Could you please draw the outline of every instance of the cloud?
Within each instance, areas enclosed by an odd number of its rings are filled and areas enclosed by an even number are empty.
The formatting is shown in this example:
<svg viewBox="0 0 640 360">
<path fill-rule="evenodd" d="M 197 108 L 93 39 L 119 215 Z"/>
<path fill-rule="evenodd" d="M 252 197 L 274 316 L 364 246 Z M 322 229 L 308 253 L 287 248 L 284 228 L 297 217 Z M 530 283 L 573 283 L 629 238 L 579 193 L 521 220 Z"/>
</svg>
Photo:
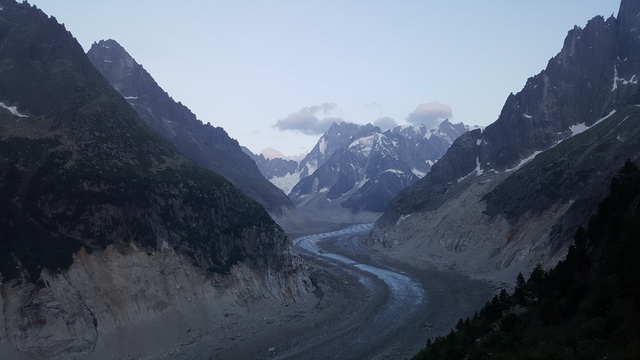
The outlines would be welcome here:
<svg viewBox="0 0 640 360">
<path fill-rule="evenodd" d="M 380 127 L 383 131 L 386 130 L 394 128 L 398 125 L 394 119 L 388 116 L 383 117 L 379 118 L 373 122 L 373 125 Z"/>
<path fill-rule="evenodd" d="M 443 120 L 452 118 L 452 110 L 450 106 L 446 104 L 442 104 L 438 102 L 422 103 L 411 113 L 410 113 L 406 119 L 410 124 L 418 125 L 421 124 L 430 127 L 438 125 Z"/>
<path fill-rule="evenodd" d="M 339 109 L 337 105 L 332 103 L 323 103 L 321 104 L 303 108 L 296 112 L 292 113 L 288 116 L 282 119 L 277 120 L 277 122 L 272 126 L 283 131 L 297 131 L 309 135 L 321 135 L 335 122 L 339 123 L 344 121 L 341 117 L 329 116 L 337 112 L 339 113 Z M 319 119 L 318 115 L 323 115 L 323 117 Z"/>
<path fill-rule="evenodd" d="M 264 148 L 261 152 L 262 155 L 267 159 L 283 158 L 286 156 L 279 151 L 273 148 L 269 147 L 268 148 Z"/>
</svg>

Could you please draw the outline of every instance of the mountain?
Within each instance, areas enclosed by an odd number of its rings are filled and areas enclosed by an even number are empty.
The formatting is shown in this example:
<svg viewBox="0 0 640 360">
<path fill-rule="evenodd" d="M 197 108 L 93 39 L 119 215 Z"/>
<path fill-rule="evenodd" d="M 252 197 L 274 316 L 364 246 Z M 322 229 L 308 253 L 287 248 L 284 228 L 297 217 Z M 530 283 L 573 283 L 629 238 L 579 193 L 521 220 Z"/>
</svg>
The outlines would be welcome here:
<svg viewBox="0 0 640 360">
<path fill-rule="evenodd" d="M 381 213 L 390 201 L 399 191 L 415 182 L 430 171 L 431 167 L 445 152 L 454 139 L 468 130 L 464 124 L 452 124 L 448 121 L 443 121 L 437 128 L 428 129 L 424 126 L 399 127 L 384 132 L 379 128 L 373 125 L 336 124 L 323 135 L 314 149 L 305 159 L 312 159 L 307 162 L 306 168 L 312 171 L 314 164 L 319 164 L 317 169 L 297 183 L 289 195 L 298 206 L 316 209 L 335 209 L 337 205 L 354 213 L 366 212 L 371 213 Z M 335 146 L 329 157 L 330 149 L 329 144 L 345 144 L 341 147 Z M 341 131 L 345 126 L 354 131 Z M 347 142 L 345 133 L 351 135 Z M 339 134 L 339 138 L 334 138 L 334 134 Z"/>
<path fill-rule="evenodd" d="M 259 170 L 265 178 L 271 182 L 286 194 L 288 194 L 299 178 L 298 169 L 299 164 L 294 160 L 289 160 L 282 158 L 267 158 L 262 154 L 257 155 L 253 153 L 247 147 L 242 147 L 243 152 L 249 156 L 256 164 Z"/>
<path fill-rule="evenodd" d="M 427 261 L 444 268 L 453 268 L 471 275 L 496 280 L 512 281 L 517 272 L 533 268 L 538 262 L 549 267 L 564 255 L 577 226 L 587 220 L 596 205 L 605 195 L 601 190 L 626 159 L 638 159 L 640 146 L 636 141 L 638 114 L 636 107 L 627 104 L 639 104 L 638 81 L 640 77 L 640 40 L 635 34 L 640 25 L 640 3 L 624 0 L 621 4 L 618 18 L 595 17 L 583 28 L 576 27 L 569 32 L 560 53 L 550 60 L 545 70 L 528 80 L 522 91 L 508 97 L 498 119 L 483 130 L 473 130 L 461 136 L 425 177 L 399 194 L 391 203 L 372 231 L 374 242 L 401 258 L 418 264 Z"/>
<path fill-rule="evenodd" d="M 184 341 L 192 341 L 204 325 L 224 319 L 224 313 L 236 303 L 246 303 L 261 298 L 294 299 L 302 294 L 309 282 L 284 233 L 260 204 L 249 198 L 223 177 L 193 164 L 157 133 L 149 128 L 127 102 L 93 66 L 78 43 L 62 25 L 28 3 L 0 0 L 0 235 L 0 357 L 4 359 L 55 359 L 100 358 L 97 354 L 108 354 L 110 358 L 124 358 L 131 345 L 142 351 L 174 348 Z"/>
<path fill-rule="evenodd" d="M 331 157 L 336 151 L 344 148 L 351 143 L 351 139 L 360 131 L 360 126 L 356 124 L 345 122 L 333 123 L 330 127 L 320 138 L 316 144 L 308 154 L 299 162 L 299 177 L 302 178 L 311 175 Z"/>
<path fill-rule="evenodd" d="M 136 111 L 146 124 L 163 136 L 183 154 L 201 166 L 219 173 L 239 188 L 248 196 L 256 200 L 266 207 L 268 211 L 277 215 L 282 214 L 283 208 L 292 208 L 292 203 L 283 193 L 263 177 L 256 165 L 242 150 L 237 141 L 233 139 L 220 127 L 214 127 L 209 124 L 204 124 L 184 105 L 173 100 L 156 82 L 147 71 L 130 56 L 123 47 L 113 40 L 104 40 L 93 44 L 87 55 L 93 64 Z"/>
<path fill-rule="evenodd" d="M 562 358 L 567 359 L 637 359 L 640 355 L 640 285 L 637 275 L 640 271 L 637 255 L 640 250 L 640 169 L 633 163 L 627 161 L 611 183 L 609 194 L 599 206 L 596 214 L 591 218 L 585 231 L 581 226 L 575 234 L 573 243 L 565 259 L 548 272 L 535 268 L 526 282 L 521 273 L 517 278 L 515 290 L 509 295 L 504 289 L 471 319 L 459 320 L 456 330 L 445 336 L 428 342 L 428 347 L 414 359 L 478 359 L 487 357 L 508 359 L 521 358 L 523 353 L 532 359 Z"/>
</svg>

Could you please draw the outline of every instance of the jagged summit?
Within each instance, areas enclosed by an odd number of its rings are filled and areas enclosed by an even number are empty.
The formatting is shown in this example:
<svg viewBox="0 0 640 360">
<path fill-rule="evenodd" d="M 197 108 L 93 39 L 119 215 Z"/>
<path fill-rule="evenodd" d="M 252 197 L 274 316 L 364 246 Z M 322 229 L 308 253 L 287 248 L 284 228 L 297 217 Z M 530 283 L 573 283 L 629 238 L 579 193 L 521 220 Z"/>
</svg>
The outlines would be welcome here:
<svg viewBox="0 0 640 360">
<path fill-rule="evenodd" d="M 242 150 L 237 141 L 231 138 L 222 128 L 204 124 L 185 106 L 173 100 L 156 82 L 148 72 L 129 55 L 125 49 L 114 40 L 103 40 L 93 44 L 87 55 L 94 65 L 112 85 L 131 105 L 145 122 L 168 140 L 182 153 L 200 165 L 222 175 L 243 191 L 248 196 L 258 201 L 275 215 L 280 215 L 284 209 L 294 207 L 286 195 L 262 176 L 256 165 Z"/>
</svg>

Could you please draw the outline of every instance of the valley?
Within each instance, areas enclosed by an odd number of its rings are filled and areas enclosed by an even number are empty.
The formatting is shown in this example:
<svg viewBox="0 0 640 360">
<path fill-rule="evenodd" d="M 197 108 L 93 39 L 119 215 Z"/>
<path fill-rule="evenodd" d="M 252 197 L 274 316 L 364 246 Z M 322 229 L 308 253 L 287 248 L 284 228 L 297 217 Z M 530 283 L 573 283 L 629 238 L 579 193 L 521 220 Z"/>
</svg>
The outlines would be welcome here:
<svg viewBox="0 0 640 360">
<path fill-rule="evenodd" d="M 0 0 L 0 359 L 24 360 L 321 359 L 475 359 L 512 358 L 523 338 L 539 357 L 571 359 L 640 358 L 640 283 L 635 269 L 640 220 L 640 1 L 621 0 L 618 15 L 598 16 L 569 30 L 560 51 L 516 93 L 509 94 L 496 121 L 485 126 L 453 119 L 451 106 L 434 101 L 420 104 L 400 122 L 384 114 L 382 104 L 372 100 L 364 105 L 379 118 L 347 120 L 351 114 L 330 101 L 306 107 L 273 121 L 271 131 L 296 133 L 281 143 L 261 132 L 268 118 L 246 119 L 245 131 L 282 146 L 306 136 L 305 153 L 287 156 L 271 147 L 254 154 L 255 143 L 241 144 L 217 122 L 205 122 L 163 89 L 143 66 L 116 40 L 95 40 L 88 52 L 59 20 L 26 1 Z M 229 100 L 226 96 L 209 99 L 212 109 Z M 274 91 L 271 103 L 291 101 Z M 225 72 L 232 64 L 207 62 Z M 222 85 L 203 76 L 209 90 Z M 140 51 L 126 36 L 122 43 Z M 260 107 L 245 101 L 240 108 Z"/>
<path fill-rule="evenodd" d="M 301 236 L 293 240 L 295 250 L 302 256 L 317 287 L 313 296 L 282 304 L 264 300 L 246 308 L 247 312 L 230 315 L 230 321 L 197 330 L 204 335 L 197 340 L 150 358 L 197 360 L 214 358 L 219 359 L 365 359 L 410 358 L 422 348 L 427 337 L 445 334 L 460 317 L 470 316 L 496 292 L 486 283 L 469 279 L 451 272 L 414 268 L 391 261 L 363 246 L 363 242 L 372 224 L 355 224 L 337 230 Z"/>
</svg>

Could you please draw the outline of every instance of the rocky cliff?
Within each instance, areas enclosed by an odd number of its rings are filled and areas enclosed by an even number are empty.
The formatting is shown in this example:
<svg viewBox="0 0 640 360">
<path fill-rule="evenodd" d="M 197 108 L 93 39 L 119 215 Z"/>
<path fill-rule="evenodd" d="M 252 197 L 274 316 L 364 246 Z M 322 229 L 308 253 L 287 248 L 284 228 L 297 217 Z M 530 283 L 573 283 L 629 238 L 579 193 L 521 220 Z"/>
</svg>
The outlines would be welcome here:
<svg viewBox="0 0 640 360">
<path fill-rule="evenodd" d="M 559 54 L 550 60 L 546 69 L 528 80 L 523 90 L 517 94 L 509 96 L 499 118 L 485 129 L 470 131 L 455 141 L 449 150 L 424 178 L 398 195 L 374 227 L 373 234 L 378 243 L 390 247 L 403 245 L 405 249 L 391 251 L 412 253 L 415 261 L 434 262 L 443 267 L 453 267 L 470 274 L 490 277 L 501 271 L 510 280 L 515 278 L 513 272 L 534 266 L 538 262 L 549 266 L 562 256 L 577 225 L 586 221 L 604 195 L 601 191 L 617 168 L 628 158 L 638 158 L 638 146 L 635 142 L 637 114 L 636 109 L 625 105 L 638 103 L 638 80 L 640 73 L 639 45 L 637 36 L 640 6 L 637 2 L 623 1 L 617 19 L 597 17 L 588 22 L 584 29 L 577 27 L 570 31 Z"/>
<path fill-rule="evenodd" d="M 264 178 L 255 164 L 242 150 L 237 141 L 230 138 L 223 128 L 204 124 L 184 105 L 174 100 L 161 88 L 147 71 L 119 44 L 113 40 L 102 40 L 92 46 L 87 55 L 94 65 L 123 97 L 128 101 L 145 123 L 163 136 L 183 154 L 203 167 L 219 173 L 234 184 L 248 196 L 260 202 L 270 212 L 281 216 L 283 209 L 291 209 L 293 205 L 286 195 Z"/>
<path fill-rule="evenodd" d="M 248 198 L 223 177 L 193 164 L 144 123 L 123 97 L 95 69 L 71 34 L 55 20 L 29 4 L 0 0 L 0 24 L 0 235 L 0 355 L 4 358 L 86 358 L 99 349 L 111 349 L 110 358 L 118 358 L 118 345 L 134 341 L 140 330 L 153 331 L 161 341 L 176 342 L 192 323 L 214 321 L 226 304 L 248 301 L 255 297 L 294 298 L 304 292 L 306 278 L 287 238 L 260 204 Z"/>
</svg>

